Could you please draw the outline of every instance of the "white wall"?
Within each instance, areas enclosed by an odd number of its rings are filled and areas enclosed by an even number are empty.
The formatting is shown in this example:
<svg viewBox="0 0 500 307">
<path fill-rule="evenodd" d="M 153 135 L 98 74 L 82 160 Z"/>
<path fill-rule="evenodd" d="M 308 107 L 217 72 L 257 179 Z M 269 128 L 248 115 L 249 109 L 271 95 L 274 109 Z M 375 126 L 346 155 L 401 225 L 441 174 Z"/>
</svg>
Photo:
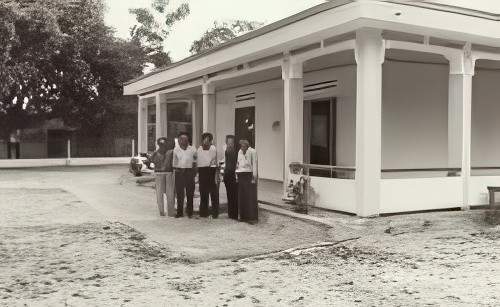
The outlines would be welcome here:
<svg viewBox="0 0 500 307">
<path fill-rule="evenodd" d="M 386 61 L 383 68 L 382 168 L 420 168 L 447 167 L 448 157 L 448 65 L 427 64 Z M 283 133 L 281 129 L 272 130 L 272 122 L 283 120 L 283 92 L 281 79 L 217 92 L 217 144 L 220 155 L 226 134 L 234 134 L 234 104 L 235 96 L 243 93 L 256 92 L 256 144 L 260 160 L 260 174 L 262 178 L 281 180 L 283 169 Z M 304 77 L 304 85 L 330 80 L 338 80 L 338 87 L 314 95 L 306 94 L 305 99 L 328 97 L 337 97 L 337 166 L 355 166 L 355 123 L 356 67 L 351 65 L 307 73 Z M 479 102 L 474 97 L 474 104 L 492 104 L 492 99 L 500 96 L 500 87 L 489 90 L 490 96 L 481 98 Z M 477 118 L 475 112 L 473 122 L 473 127 L 483 124 L 483 119 Z M 500 84 L 500 72 L 494 80 L 490 80 L 489 87 L 494 87 L 494 83 Z M 490 117 L 495 117 L 494 112 L 489 109 L 482 111 Z M 496 164 L 500 165 L 500 155 L 490 154 L 492 159 L 498 157 Z M 490 121 L 489 125 L 497 125 L 500 132 L 500 121 Z M 492 133 L 482 141 L 489 142 L 495 137 Z M 480 72 L 475 81 L 487 77 Z M 500 136 L 496 145 L 500 154 Z M 500 103 L 496 105 L 500 115 Z M 490 129 L 484 126 L 481 130 Z"/>
<path fill-rule="evenodd" d="M 449 69 L 447 65 L 410 63 L 386 61 L 383 67 L 382 146 L 382 168 L 421 168 L 448 167 L 448 83 Z"/>
<path fill-rule="evenodd" d="M 259 159 L 259 176 L 264 179 L 283 180 L 283 149 L 284 139 L 282 127 L 283 123 L 283 87 L 281 79 L 267 82 L 216 92 L 216 123 L 218 156 L 223 157 L 223 147 L 226 134 L 234 134 L 234 120 L 235 96 L 243 93 L 255 92 L 255 100 L 251 102 L 247 102 L 239 103 L 238 106 L 242 107 L 251 105 L 255 105 L 255 115 L 256 119 L 255 128 L 255 134 L 256 148 Z M 276 120 L 282 124 L 276 130 L 271 127 Z"/>
<path fill-rule="evenodd" d="M 447 167 L 448 155 L 448 76 L 449 69 L 447 65 L 411 63 L 386 61 L 383 67 L 382 161 L 382 168 L 420 168 Z M 318 71 L 305 75 L 305 84 L 335 79 L 338 80 L 338 87 L 323 95 L 337 97 L 337 166 L 355 166 L 356 88 L 356 65 Z M 306 97 L 304 99 L 320 97 Z"/>
<path fill-rule="evenodd" d="M 382 168 L 420 168 L 447 167 L 448 153 L 448 73 L 449 69 L 447 65 L 427 64 L 386 61 L 383 68 L 382 158 Z M 337 166 L 355 166 L 356 88 L 356 66 L 352 65 L 308 73 L 305 77 L 305 84 L 335 79 L 338 80 L 338 87 L 322 95 L 326 97 L 330 96 L 337 97 Z M 309 98 L 306 94 L 305 99 L 320 98 L 315 96 Z"/>
<path fill-rule="evenodd" d="M 473 81 L 472 106 L 472 135 L 471 162 L 472 166 L 500 166 L 500 71 L 495 71 L 477 69 Z"/>
<path fill-rule="evenodd" d="M 236 95 L 255 91 L 256 98 L 254 102 L 256 109 L 256 147 L 259 157 L 259 172 L 261 178 L 276 180 L 283 180 L 283 148 L 284 144 L 283 123 L 283 83 L 280 79 L 216 92 L 216 100 L 217 106 L 216 115 L 217 143 L 218 153 L 222 158 L 222 148 L 227 134 L 234 134 L 234 103 Z M 311 99 L 329 97 L 337 97 L 337 165 L 353 166 L 355 158 L 355 94 L 356 66 L 346 66 L 308 73 L 304 74 L 304 85 L 331 80 L 338 80 L 338 87 L 317 93 L 305 95 L 305 99 Z M 280 127 L 273 130 L 272 125 L 276 121 L 280 121 Z"/>
<path fill-rule="evenodd" d="M 461 207 L 462 201 L 462 182 L 460 177 L 445 177 L 443 178 L 421 178 L 399 179 L 385 179 L 381 181 L 381 202 L 380 213 L 392 213 L 439 209 Z"/>
<path fill-rule="evenodd" d="M 472 176 L 470 180 L 469 188 L 470 196 L 471 196 L 470 203 L 472 206 L 477 205 L 485 205 L 489 204 L 489 195 L 487 187 L 490 186 L 500 186 L 500 176 Z M 498 193 L 496 193 L 496 197 L 495 201 L 498 202 Z"/>
</svg>

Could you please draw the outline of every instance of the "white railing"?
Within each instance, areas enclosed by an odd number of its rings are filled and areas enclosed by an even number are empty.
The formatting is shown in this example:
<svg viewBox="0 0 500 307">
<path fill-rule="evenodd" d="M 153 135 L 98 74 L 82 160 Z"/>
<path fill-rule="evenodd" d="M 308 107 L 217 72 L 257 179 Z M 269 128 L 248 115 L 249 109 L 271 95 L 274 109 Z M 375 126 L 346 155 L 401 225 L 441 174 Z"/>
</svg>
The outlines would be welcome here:
<svg viewBox="0 0 500 307">
<path fill-rule="evenodd" d="M 338 178 L 343 179 L 354 179 L 355 175 L 355 167 L 321 165 L 315 164 L 299 163 L 295 162 L 290 164 L 290 169 L 293 174 L 299 174 L 314 177 Z"/>
</svg>

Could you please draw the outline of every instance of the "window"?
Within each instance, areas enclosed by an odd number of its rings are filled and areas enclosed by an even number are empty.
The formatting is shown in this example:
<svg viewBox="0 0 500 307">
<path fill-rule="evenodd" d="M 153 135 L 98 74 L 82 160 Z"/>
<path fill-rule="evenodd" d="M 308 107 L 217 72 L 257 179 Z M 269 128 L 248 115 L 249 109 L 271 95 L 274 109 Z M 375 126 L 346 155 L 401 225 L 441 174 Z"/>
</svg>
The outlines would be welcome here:
<svg viewBox="0 0 500 307">
<path fill-rule="evenodd" d="M 147 107 L 147 148 L 148 152 L 154 151 L 156 148 L 156 105 L 154 104 L 148 104 Z"/>
<path fill-rule="evenodd" d="M 182 132 L 187 132 L 192 138 L 192 106 L 191 102 L 185 102 L 167 103 L 167 138 L 177 138 L 178 134 Z M 189 141 L 192 142 L 192 140 Z"/>
</svg>

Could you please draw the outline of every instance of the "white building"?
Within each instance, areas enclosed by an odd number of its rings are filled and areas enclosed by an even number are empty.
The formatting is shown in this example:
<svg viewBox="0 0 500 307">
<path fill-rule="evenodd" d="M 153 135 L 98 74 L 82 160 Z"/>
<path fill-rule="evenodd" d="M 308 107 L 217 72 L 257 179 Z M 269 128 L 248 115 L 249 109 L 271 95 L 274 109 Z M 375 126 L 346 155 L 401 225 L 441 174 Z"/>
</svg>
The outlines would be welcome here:
<svg viewBox="0 0 500 307">
<path fill-rule="evenodd" d="M 419 1 L 339 0 L 324 3 L 240 37 L 206 53 L 194 56 L 131 81 L 124 86 L 124 94 L 139 96 L 139 151 L 153 149 L 156 136 L 175 136 L 179 131 L 190 129 L 196 144 L 202 131 L 215 132 L 218 150 L 221 154 L 226 134 L 253 139 L 259 155 L 259 170 L 261 178 L 287 182 L 292 177 L 287 166 L 293 162 L 304 162 L 311 172 L 316 206 L 368 216 L 389 213 L 474 206 L 488 203 L 487 185 L 500 185 L 500 35 L 500 11 L 495 12 L 447 5 L 442 3 L 475 2 L 486 7 L 498 1 L 439 1 L 429 3 Z"/>
</svg>

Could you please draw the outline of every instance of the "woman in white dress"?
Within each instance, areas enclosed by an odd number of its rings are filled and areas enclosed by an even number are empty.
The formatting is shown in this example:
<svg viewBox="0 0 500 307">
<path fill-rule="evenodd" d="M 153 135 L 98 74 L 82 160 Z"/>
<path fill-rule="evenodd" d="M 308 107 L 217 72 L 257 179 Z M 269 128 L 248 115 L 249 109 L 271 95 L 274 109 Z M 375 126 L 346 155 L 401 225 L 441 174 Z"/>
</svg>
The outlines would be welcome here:
<svg viewBox="0 0 500 307">
<path fill-rule="evenodd" d="M 258 178 L 257 153 L 249 144 L 248 140 L 240 140 L 240 149 L 238 153 L 237 167 L 236 171 L 238 183 L 238 202 L 239 220 L 253 224 L 258 221 L 257 187 Z"/>
</svg>

